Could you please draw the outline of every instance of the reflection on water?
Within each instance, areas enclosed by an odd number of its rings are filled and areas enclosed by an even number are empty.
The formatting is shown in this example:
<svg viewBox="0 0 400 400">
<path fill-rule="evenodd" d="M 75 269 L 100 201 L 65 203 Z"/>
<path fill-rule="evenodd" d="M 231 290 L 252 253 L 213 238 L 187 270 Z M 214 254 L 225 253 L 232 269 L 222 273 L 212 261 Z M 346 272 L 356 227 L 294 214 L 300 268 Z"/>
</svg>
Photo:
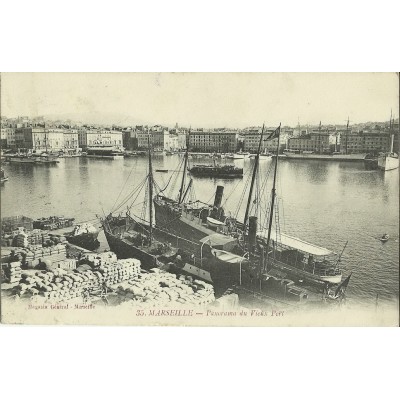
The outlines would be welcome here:
<svg viewBox="0 0 400 400">
<path fill-rule="evenodd" d="M 339 253 L 348 240 L 342 263 L 345 276 L 352 270 L 353 276 L 348 290 L 349 298 L 354 302 L 374 302 L 377 293 L 381 300 L 396 300 L 398 296 L 399 268 L 399 171 L 366 171 L 362 163 L 303 160 L 284 160 L 279 164 L 277 193 L 280 213 L 281 230 L 333 250 Z M 113 161 L 79 158 L 65 158 L 57 166 L 31 165 L 6 165 L 4 169 L 10 180 L 1 186 L 1 206 L 2 216 L 23 214 L 34 218 L 51 215 L 74 216 L 77 221 L 96 220 L 96 215 L 106 214 L 144 179 L 148 168 L 146 156 Z M 239 207 L 241 199 L 246 199 L 245 184 L 255 160 L 249 159 L 233 161 L 236 166 L 243 166 L 246 176 L 241 180 L 225 180 L 202 178 L 194 178 L 194 189 L 197 198 L 206 202 L 212 199 L 217 183 L 225 186 L 224 209 L 243 218 L 246 200 Z M 160 188 L 169 183 L 169 194 L 177 195 L 181 177 L 170 179 L 171 173 L 153 173 Z M 154 169 L 176 170 L 180 160 L 179 156 L 156 156 L 153 160 Z M 272 177 L 271 170 L 272 159 L 260 161 L 260 177 L 269 176 L 265 192 L 270 193 Z M 211 164 L 214 160 L 196 157 L 189 162 Z M 384 233 L 390 234 L 390 240 L 383 245 L 378 239 Z M 268 208 L 265 200 L 260 206 L 264 211 Z M 138 205 L 134 211 L 140 214 L 142 205 Z M 219 163 L 232 163 L 232 160 L 220 160 Z M 126 204 L 119 211 L 126 211 Z"/>
</svg>

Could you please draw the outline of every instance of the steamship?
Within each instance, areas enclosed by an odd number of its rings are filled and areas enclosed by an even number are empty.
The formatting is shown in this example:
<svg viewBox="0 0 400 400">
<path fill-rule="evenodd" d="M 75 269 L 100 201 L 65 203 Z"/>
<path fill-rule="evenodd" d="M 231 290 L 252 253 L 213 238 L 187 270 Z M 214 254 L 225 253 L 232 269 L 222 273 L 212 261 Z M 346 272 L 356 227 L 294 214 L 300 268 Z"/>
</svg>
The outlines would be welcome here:
<svg viewBox="0 0 400 400">
<path fill-rule="evenodd" d="M 144 218 L 131 215 L 132 204 L 124 215 L 111 213 L 100 220 L 110 249 L 121 259 L 134 257 L 140 260 L 143 268 L 150 269 L 155 267 L 175 273 L 184 273 L 211 282 L 210 272 L 202 268 L 203 260 L 192 254 L 200 254 L 196 250 L 199 246 L 190 240 L 176 236 L 172 236 L 167 232 L 155 226 L 153 222 L 153 191 L 156 187 L 153 177 L 151 151 L 149 142 L 149 172 L 143 184 L 132 191 L 138 193 L 144 188 L 147 194 L 144 199 L 146 207 Z M 126 204 L 125 200 L 117 206 L 116 211 Z"/>
<path fill-rule="evenodd" d="M 336 263 L 327 258 L 335 253 L 284 234 L 273 234 L 272 229 L 272 220 L 274 213 L 276 174 L 278 157 L 275 157 L 275 167 L 268 230 L 264 231 L 258 229 L 259 222 L 255 216 L 250 216 L 251 208 L 259 196 L 252 197 L 257 173 L 264 127 L 260 138 L 259 148 L 255 161 L 244 220 L 240 222 L 231 216 L 227 217 L 222 206 L 223 187 L 218 185 L 213 204 L 209 204 L 198 201 L 186 201 L 187 192 L 192 182 L 191 180 L 185 189 L 185 174 L 183 174 L 178 200 L 169 198 L 160 193 L 154 198 L 156 226 L 169 231 L 173 235 L 188 237 L 200 245 L 200 257 L 206 257 L 207 262 L 214 285 L 219 288 L 227 288 L 235 284 L 271 292 L 282 293 L 283 287 L 285 295 L 290 292 L 290 285 L 293 293 L 303 293 L 294 285 L 294 281 L 306 282 L 323 288 L 327 285 L 334 285 L 341 282 L 342 274 Z M 280 127 L 274 132 L 270 133 L 266 141 L 280 136 Z M 278 141 L 277 153 L 279 148 L 279 139 Z"/>
</svg>

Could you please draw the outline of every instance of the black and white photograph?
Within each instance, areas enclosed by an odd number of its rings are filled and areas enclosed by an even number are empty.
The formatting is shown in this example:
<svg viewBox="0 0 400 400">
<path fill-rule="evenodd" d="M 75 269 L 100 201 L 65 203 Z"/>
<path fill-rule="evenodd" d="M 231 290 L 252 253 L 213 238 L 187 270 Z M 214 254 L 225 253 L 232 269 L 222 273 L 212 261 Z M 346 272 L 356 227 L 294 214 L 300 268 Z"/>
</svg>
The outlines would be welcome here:
<svg viewBox="0 0 400 400">
<path fill-rule="evenodd" d="M 1 73 L 1 316 L 4 323 L 55 324 L 240 326 L 398 326 L 399 309 L 399 74 L 393 73 Z"/>
<path fill-rule="evenodd" d="M 174 399 L 389 399 L 397 397 L 400 310 L 399 305 L 399 115 L 398 4 L 392 0 L 373 2 L 297 0 L 265 1 L 115 1 L 111 2 L 6 0 L 1 3 L 0 112 L 0 354 L 1 398 Z"/>
</svg>

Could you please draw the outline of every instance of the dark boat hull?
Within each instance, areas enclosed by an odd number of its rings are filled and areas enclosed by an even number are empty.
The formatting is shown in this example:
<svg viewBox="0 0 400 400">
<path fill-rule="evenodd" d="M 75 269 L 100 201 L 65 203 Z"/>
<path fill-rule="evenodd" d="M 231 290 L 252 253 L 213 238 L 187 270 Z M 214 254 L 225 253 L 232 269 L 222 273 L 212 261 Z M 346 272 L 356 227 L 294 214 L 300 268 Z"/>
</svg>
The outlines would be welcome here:
<svg viewBox="0 0 400 400">
<path fill-rule="evenodd" d="M 215 290 L 217 296 L 222 294 L 227 290 L 234 287 L 260 294 L 278 300 L 293 301 L 297 302 L 307 297 L 303 289 L 295 285 L 295 281 L 285 278 L 278 277 L 270 274 L 264 274 L 260 281 L 260 271 L 255 265 L 251 265 L 246 261 L 242 265 L 225 263 L 216 259 L 211 265 L 210 274 L 213 282 Z"/>
<path fill-rule="evenodd" d="M 143 268 L 152 268 L 160 266 L 157 260 L 157 255 L 150 254 L 146 248 L 147 247 L 140 247 L 136 246 L 125 239 L 116 236 L 105 230 L 105 235 L 109 246 L 111 251 L 115 253 L 119 259 L 135 258 L 141 261 Z"/>
<path fill-rule="evenodd" d="M 100 243 L 97 239 L 99 233 L 98 231 L 96 232 L 90 233 L 86 233 L 79 235 L 75 236 L 71 235 L 65 235 L 66 239 L 70 243 L 88 250 L 93 250 L 97 249 L 100 245 Z"/>
<path fill-rule="evenodd" d="M 174 235 L 184 238 L 189 238 L 193 242 L 198 242 L 201 246 L 200 239 L 216 232 L 204 226 L 195 218 L 192 220 L 183 216 L 172 208 L 165 205 L 161 205 L 155 200 L 154 205 L 156 224 L 158 228 L 165 230 Z"/>
<path fill-rule="evenodd" d="M 226 173 L 213 173 L 205 171 L 203 172 L 196 172 L 190 171 L 190 172 L 192 176 L 205 177 L 215 178 L 228 179 L 243 178 L 243 173 L 239 174 L 233 173 L 232 174 Z"/>
</svg>

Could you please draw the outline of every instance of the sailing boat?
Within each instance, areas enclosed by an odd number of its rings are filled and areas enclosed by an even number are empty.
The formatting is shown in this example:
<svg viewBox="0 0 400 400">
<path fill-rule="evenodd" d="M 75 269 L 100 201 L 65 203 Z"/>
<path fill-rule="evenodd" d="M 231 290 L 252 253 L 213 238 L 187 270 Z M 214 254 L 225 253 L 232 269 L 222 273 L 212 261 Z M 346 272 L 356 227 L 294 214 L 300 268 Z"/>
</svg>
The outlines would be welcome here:
<svg viewBox="0 0 400 400">
<path fill-rule="evenodd" d="M 293 280 L 321 287 L 340 283 L 343 275 L 338 267 L 341 255 L 337 258 L 335 253 L 329 250 L 306 242 L 295 237 L 280 233 L 278 220 L 275 232 L 272 228 L 275 208 L 276 192 L 276 184 L 280 131 L 280 126 L 269 139 L 278 137 L 278 143 L 276 152 L 274 173 L 269 214 L 268 228 L 263 230 L 257 230 L 257 216 L 249 216 L 249 207 L 252 197 L 253 185 L 258 164 L 258 157 L 256 159 L 244 222 L 245 227 L 248 220 L 248 231 L 246 230 L 245 241 L 246 245 L 241 253 L 216 250 L 211 251 L 217 260 L 211 272 L 212 278 L 231 283 L 235 282 L 239 284 L 252 285 L 259 280 L 260 290 L 271 288 L 272 282 L 276 285 L 286 285 L 288 280 L 294 285 Z"/>
<path fill-rule="evenodd" d="M 186 201 L 194 180 L 190 180 L 186 186 L 186 178 L 188 166 L 188 147 L 187 145 L 184 157 L 181 183 L 177 199 L 173 199 L 166 196 L 161 192 L 155 196 L 154 200 L 156 227 L 169 232 L 169 234 L 183 238 L 190 238 L 191 241 L 200 245 L 204 244 L 201 239 L 217 233 L 221 233 L 229 235 L 237 232 L 238 226 L 237 221 L 233 218 L 227 217 L 222 206 L 222 202 L 224 186 L 217 186 L 213 204 L 205 203 L 199 200 L 191 201 Z M 192 249 L 199 251 L 198 246 L 192 246 Z M 238 229 L 243 229 L 242 224 Z"/>
<path fill-rule="evenodd" d="M 112 213 L 101 220 L 105 235 L 111 251 L 115 253 L 118 258 L 138 258 L 142 263 L 143 268 L 149 268 L 158 267 L 164 269 L 168 269 L 168 264 L 177 257 L 177 249 L 167 243 L 158 241 L 154 239 L 153 230 L 153 211 L 152 202 L 154 182 L 153 179 L 150 143 L 150 138 L 148 139 L 149 147 L 148 154 L 149 160 L 149 171 L 143 186 L 147 184 L 149 211 L 149 222 L 143 220 L 139 221 L 130 215 L 130 208 L 128 208 L 125 216 L 113 216 Z"/>
<path fill-rule="evenodd" d="M 398 154 L 394 153 L 393 149 L 394 141 L 394 118 L 392 121 L 392 115 L 391 113 L 390 121 L 389 134 L 391 139 L 391 143 L 390 152 L 388 153 L 383 153 L 379 155 L 378 160 L 378 168 L 382 170 L 387 171 L 399 168 L 399 158 Z"/>
</svg>

